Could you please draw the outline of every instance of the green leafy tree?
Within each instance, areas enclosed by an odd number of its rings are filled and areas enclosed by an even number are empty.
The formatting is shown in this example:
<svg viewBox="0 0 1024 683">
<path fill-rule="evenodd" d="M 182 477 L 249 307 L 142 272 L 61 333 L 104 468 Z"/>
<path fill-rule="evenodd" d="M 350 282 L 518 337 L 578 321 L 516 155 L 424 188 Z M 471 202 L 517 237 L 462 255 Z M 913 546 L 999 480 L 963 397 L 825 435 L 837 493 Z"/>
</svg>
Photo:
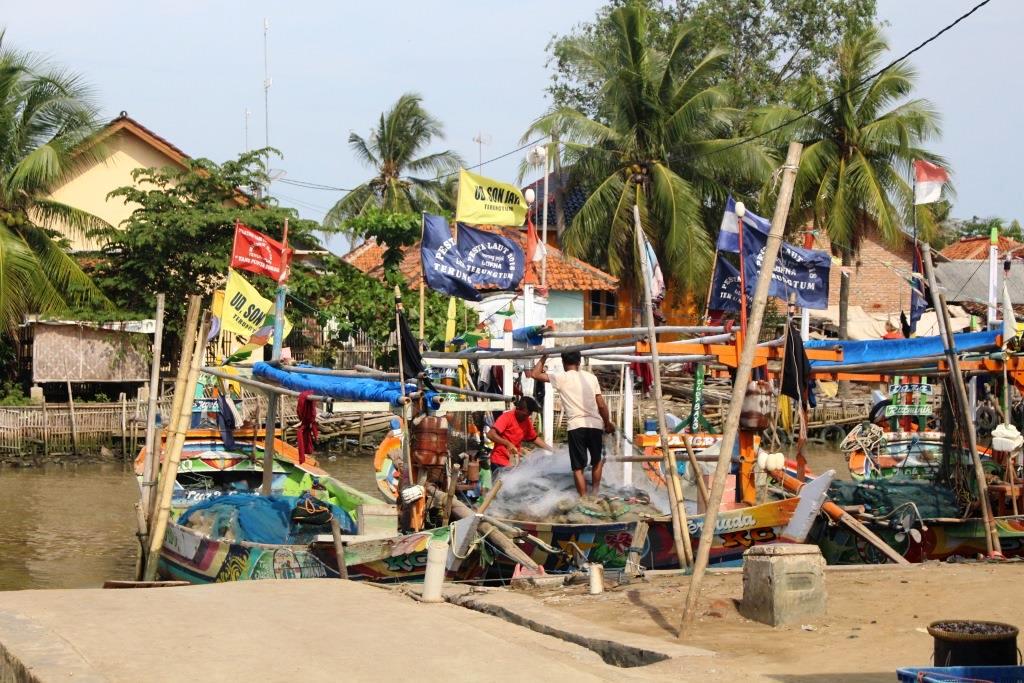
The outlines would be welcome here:
<svg viewBox="0 0 1024 683">
<path fill-rule="evenodd" d="M 967 220 L 955 221 L 954 226 L 956 230 L 956 239 L 970 237 L 989 237 L 993 228 L 998 229 L 1000 235 L 1020 242 L 1024 242 L 1020 224 L 1017 220 L 1012 220 L 1008 225 L 1004 219 L 997 217 L 983 217 L 973 216 Z"/>
<path fill-rule="evenodd" d="M 393 272 L 403 259 L 403 250 L 419 241 L 422 233 L 422 214 L 400 213 L 370 209 L 348 220 L 346 224 L 346 231 L 354 237 L 360 237 L 364 239 L 375 239 L 377 243 L 386 246 L 383 256 L 383 264 L 386 271 Z"/>
<path fill-rule="evenodd" d="M 156 293 L 166 294 L 167 333 L 176 337 L 183 321 L 188 294 L 208 295 L 223 286 L 230 258 L 235 220 L 280 240 L 285 220 L 289 219 L 289 245 L 294 248 L 308 248 L 318 246 L 312 234 L 319 226 L 313 221 L 299 219 L 296 210 L 279 206 L 273 198 L 253 199 L 267 182 L 264 161 L 272 150 L 258 149 L 221 164 L 205 159 L 188 160 L 185 168 L 137 169 L 133 174 L 135 184 L 115 190 L 110 194 L 138 206 L 120 228 L 109 228 L 92 233 L 105 241 L 104 260 L 96 267 L 95 280 L 116 304 L 126 310 L 149 314 L 154 309 Z M 268 279 L 253 275 L 249 279 L 268 296 L 275 287 Z M 164 347 L 176 353 L 177 344 L 165 343 Z"/>
<path fill-rule="evenodd" d="M 824 230 L 841 255 L 844 266 L 852 264 L 865 236 L 876 233 L 894 246 L 907 237 L 904 229 L 914 219 L 913 188 L 910 182 L 913 161 L 921 158 L 946 168 L 945 160 L 922 146 L 939 132 L 939 114 L 925 99 L 910 99 L 917 72 L 904 61 L 869 79 L 879 67 L 888 46 L 875 27 L 847 36 L 838 51 L 838 72 L 820 87 L 807 87 L 791 105 L 774 107 L 761 111 L 755 127 L 768 132 L 817 106 L 816 110 L 773 134 L 780 146 L 793 138 L 805 144 L 795 185 L 789 225 L 799 227 L 812 223 L 815 229 Z M 916 207 L 917 228 L 922 239 L 932 239 L 936 222 L 930 204 Z M 840 337 L 847 337 L 849 281 L 843 277 L 840 292 Z"/>
<path fill-rule="evenodd" d="M 0 327 L 11 334 L 26 313 L 57 314 L 83 304 L 109 309 L 109 302 L 69 254 L 57 228 L 82 232 L 103 222 L 78 208 L 50 199 L 48 193 L 83 164 L 102 157 L 102 146 L 86 144 L 98 127 L 91 93 L 80 77 L 4 45 L 4 32 L 0 30 Z"/>
<path fill-rule="evenodd" d="M 658 50 L 652 10 L 633 2 L 610 12 L 601 31 L 610 37 L 610 44 L 595 52 L 588 41 L 562 43 L 560 52 L 598 83 L 599 116 L 590 116 L 578 108 L 560 107 L 536 121 L 526 135 L 558 132 L 575 180 L 589 189 L 589 196 L 564 234 L 563 243 L 570 254 L 607 267 L 616 276 L 634 275 L 635 236 L 632 205 L 639 205 L 643 229 L 656 250 L 667 277 L 687 291 L 704 292 L 714 247 L 708 227 L 720 221 L 721 211 L 709 211 L 705 227 L 704 203 L 723 203 L 734 181 L 760 182 L 770 170 L 769 159 L 756 144 L 729 148 L 731 115 L 726 90 L 713 84 L 719 78 L 727 53 L 718 49 L 694 55 L 694 25 L 683 24 L 673 28 L 667 51 Z"/>
<path fill-rule="evenodd" d="M 716 82 L 729 90 L 735 105 L 742 108 L 776 103 L 817 75 L 828 74 L 834 70 L 836 49 L 845 33 L 858 31 L 873 23 L 876 11 L 876 0 L 642 0 L 650 18 L 649 39 L 659 50 L 668 51 L 675 25 L 685 21 L 693 24 L 693 55 L 702 56 L 720 45 L 727 48 Z M 577 25 L 569 35 L 555 37 L 548 46 L 553 73 L 549 91 L 557 105 L 570 106 L 598 118 L 602 117 L 602 75 L 574 57 L 581 42 L 591 52 L 600 53 L 612 48 L 616 42 L 607 19 L 613 11 L 637 1 L 613 0 L 598 11 L 595 20 Z"/>
<path fill-rule="evenodd" d="M 367 139 L 354 132 L 349 135 L 349 145 L 360 161 L 375 169 L 376 175 L 346 194 L 328 213 L 324 221 L 324 228 L 345 232 L 348 219 L 374 208 L 396 213 L 417 213 L 421 211 L 438 211 L 441 204 L 447 187 L 440 176 L 456 171 L 462 162 L 459 156 L 451 150 L 425 154 L 432 142 L 443 137 L 443 125 L 423 108 L 421 96 L 407 92 L 389 110 L 381 114 L 378 124 Z"/>
</svg>

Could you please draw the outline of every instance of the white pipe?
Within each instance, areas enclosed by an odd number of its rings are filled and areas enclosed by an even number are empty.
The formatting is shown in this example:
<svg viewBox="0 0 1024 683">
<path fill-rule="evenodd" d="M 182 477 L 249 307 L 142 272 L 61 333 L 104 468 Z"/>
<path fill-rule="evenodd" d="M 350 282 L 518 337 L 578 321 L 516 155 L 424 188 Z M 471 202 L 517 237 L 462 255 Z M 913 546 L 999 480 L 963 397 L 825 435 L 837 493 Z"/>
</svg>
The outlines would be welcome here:
<svg viewBox="0 0 1024 683">
<path fill-rule="evenodd" d="M 554 389 L 553 385 L 549 384 L 545 386 L 542 410 L 542 421 L 543 439 L 548 445 L 553 445 L 554 419 Z M 554 345 L 553 339 L 544 338 L 543 343 L 544 348 L 548 349 L 552 349 Z"/>
<path fill-rule="evenodd" d="M 801 318 L 800 329 L 801 339 L 805 342 L 809 340 L 810 311 L 805 306 L 801 312 Z"/>
<path fill-rule="evenodd" d="M 503 370 L 503 382 L 502 393 L 506 395 L 513 395 L 514 388 L 513 367 L 513 360 L 503 360 L 501 363 Z M 502 349 L 510 352 L 513 348 L 513 327 L 511 319 L 506 318 L 504 325 L 504 332 L 502 342 Z"/>
<path fill-rule="evenodd" d="M 994 227 L 990 238 L 992 238 L 989 251 L 989 270 L 988 293 L 987 324 L 987 329 L 992 330 L 997 326 L 998 298 L 997 289 L 999 264 L 998 253 L 998 230 Z"/>
<path fill-rule="evenodd" d="M 604 568 L 602 564 L 598 563 L 588 563 L 589 577 L 589 593 L 592 595 L 597 595 L 604 592 Z"/>
<path fill-rule="evenodd" d="M 547 258 L 547 239 L 548 217 L 549 193 L 549 186 L 548 179 L 550 172 L 550 154 L 545 154 L 544 171 L 544 196 L 541 239 L 544 251 L 543 253 L 541 277 L 541 286 L 546 288 Z M 554 153 L 559 154 L 558 149 L 556 148 Z"/>
<path fill-rule="evenodd" d="M 625 374 L 623 396 L 623 422 L 621 431 L 623 440 L 622 451 L 626 453 L 631 452 L 634 426 L 634 408 L 633 375 L 631 368 L 627 363 L 625 367 Z M 632 462 L 624 462 L 623 467 L 623 483 L 629 487 L 632 483 Z"/>
<path fill-rule="evenodd" d="M 554 330 L 543 333 L 545 337 L 562 338 L 570 338 L 596 336 L 613 336 L 632 334 L 646 334 L 649 330 L 645 327 L 596 329 L 588 330 Z M 657 328 L 657 334 L 721 334 L 726 332 L 725 326 L 661 326 Z"/>
<path fill-rule="evenodd" d="M 613 361 L 627 363 L 653 363 L 652 358 L 648 355 L 625 355 L 611 354 L 609 355 L 595 355 L 590 357 L 593 358 L 608 361 Z M 661 362 L 677 363 L 714 361 L 716 357 L 712 355 L 666 355 L 659 358 Z"/>
<path fill-rule="evenodd" d="M 422 601 L 429 603 L 443 602 L 442 592 L 449 546 L 448 540 L 433 540 L 428 544 L 427 561 L 422 592 Z"/>
</svg>

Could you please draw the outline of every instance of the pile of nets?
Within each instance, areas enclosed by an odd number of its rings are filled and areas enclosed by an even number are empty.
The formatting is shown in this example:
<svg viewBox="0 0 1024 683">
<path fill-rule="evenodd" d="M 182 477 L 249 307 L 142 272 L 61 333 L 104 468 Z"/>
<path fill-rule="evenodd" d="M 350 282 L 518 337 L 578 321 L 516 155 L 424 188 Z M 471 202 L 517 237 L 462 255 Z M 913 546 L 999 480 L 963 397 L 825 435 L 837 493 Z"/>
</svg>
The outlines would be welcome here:
<svg viewBox="0 0 1024 683">
<path fill-rule="evenodd" d="M 927 519 L 960 517 L 960 507 L 954 493 L 947 488 L 921 480 L 880 479 L 861 482 L 836 481 L 831 484 L 828 495 L 831 500 L 841 506 L 852 506 L 863 505 L 866 512 L 876 516 L 886 516 L 903 506 L 913 503 L 922 518 Z"/>
<path fill-rule="evenodd" d="M 597 496 L 580 497 L 575 488 L 567 454 L 559 453 L 554 455 L 534 454 L 517 467 L 505 470 L 501 475 L 502 488 L 488 510 L 488 514 L 504 519 L 562 524 L 587 524 L 636 521 L 642 517 L 662 516 L 669 510 L 664 491 L 649 490 L 606 482 Z M 591 474 L 587 471 L 587 480 L 589 484 Z"/>
<path fill-rule="evenodd" d="M 303 516 L 296 514 L 296 509 L 306 507 L 310 498 L 307 494 L 300 497 L 272 495 L 268 496 L 237 494 L 209 499 L 192 506 L 182 513 L 178 523 L 213 538 L 234 542 L 243 541 L 266 544 L 306 544 L 322 533 L 330 533 L 330 515 L 325 515 L 308 523 L 293 522 L 293 518 Z M 356 524 L 350 515 L 336 506 L 316 500 L 317 507 L 327 506 L 338 521 L 343 533 L 356 533 Z"/>
</svg>

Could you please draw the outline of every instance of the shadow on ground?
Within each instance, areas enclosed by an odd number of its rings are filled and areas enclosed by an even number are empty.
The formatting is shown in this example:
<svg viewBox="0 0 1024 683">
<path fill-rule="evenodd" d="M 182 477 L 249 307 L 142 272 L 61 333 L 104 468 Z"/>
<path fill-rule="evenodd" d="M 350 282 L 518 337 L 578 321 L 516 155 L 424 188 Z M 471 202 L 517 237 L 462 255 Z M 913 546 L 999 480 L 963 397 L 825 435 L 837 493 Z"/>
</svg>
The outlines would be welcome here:
<svg viewBox="0 0 1024 683">
<path fill-rule="evenodd" d="M 890 683 L 898 679 L 895 671 L 879 672 L 834 673 L 820 674 L 791 674 L 779 673 L 766 675 L 769 679 L 785 683 L 818 683 L 822 681 L 829 681 L 829 683 L 878 683 L 883 682 Z"/>
<path fill-rule="evenodd" d="M 677 625 L 671 624 L 662 612 L 656 607 L 644 601 L 639 590 L 629 590 L 626 594 L 629 600 L 632 604 L 645 610 L 656 624 L 663 630 L 674 637 L 677 633 Z"/>
</svg>

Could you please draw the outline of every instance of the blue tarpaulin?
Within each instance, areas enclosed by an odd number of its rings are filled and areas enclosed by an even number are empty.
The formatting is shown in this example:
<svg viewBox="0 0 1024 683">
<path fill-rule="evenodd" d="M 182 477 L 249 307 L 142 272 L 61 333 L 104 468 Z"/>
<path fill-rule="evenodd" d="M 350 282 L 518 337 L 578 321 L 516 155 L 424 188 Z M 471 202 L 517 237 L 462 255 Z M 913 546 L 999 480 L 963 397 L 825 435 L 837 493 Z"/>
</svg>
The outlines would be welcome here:
<svg viewBox="0 0 1024 683">
<path fill-rule="evenodd" d="M 369 378 L 345 377 L 307 374 L 282 370 L 264 362 L 258 362 L 253 365 L 253 375 L 295 391 L 312 391 L 316 394 L 342 400 L 365 401 L 385 401 L 397 407 L 402 394 L 400 384 L 395 381 L 386 381 Z M 426 397 L 429 405 L 433 408 L 438 408 L 437 392 L 427 390 Z M 415 385 L 407 383 L 405 394 L 418 390 Z"/>
<path fill-rule="evenodd" d="M 538 346 L 543 343 L 543 335 L 542 337 L 543 326 L 532 325 L 534 326 L 519 327 L 513 330 L 513 341 L 521 343 L 528 343 L 529 345 Z"/>
<path fill-rule="evenodd" d="M 296 537 L 291 528 L 291 513 L 301 498 L 286 496 L 264 496 L 244 494 L 237 494 L 212 498 L 194 505 L 187 509 L 178 521 L 185 527 L 193 516 L 199 514 L 211 523 L 210 536 L 221 538 L 230 532 L 235 540 L 269 544 L 287 544 L 295 541 Z M 356 533 L 356 525 L 350 514 L 333 505 L 329 505 L 342 530 L 347 533 Z"/>
<path fill-rule="evenodd" d="M 917 358 L 940 355 L 944 353 L 941 336 L 905 339 L 887 339 L 861 341 L 811 340 L 804 343 L 805 349 L 826 349 L 841 348 L 843 352 L 843 361 L 811 360 L 812 367 L 825 367 L 833 365 L 858 364 Z M 954 345 L 957 351 L 979 350 L 995 346 L 999 331 L 964 333 L 954 335 Z"/>
</svg>

